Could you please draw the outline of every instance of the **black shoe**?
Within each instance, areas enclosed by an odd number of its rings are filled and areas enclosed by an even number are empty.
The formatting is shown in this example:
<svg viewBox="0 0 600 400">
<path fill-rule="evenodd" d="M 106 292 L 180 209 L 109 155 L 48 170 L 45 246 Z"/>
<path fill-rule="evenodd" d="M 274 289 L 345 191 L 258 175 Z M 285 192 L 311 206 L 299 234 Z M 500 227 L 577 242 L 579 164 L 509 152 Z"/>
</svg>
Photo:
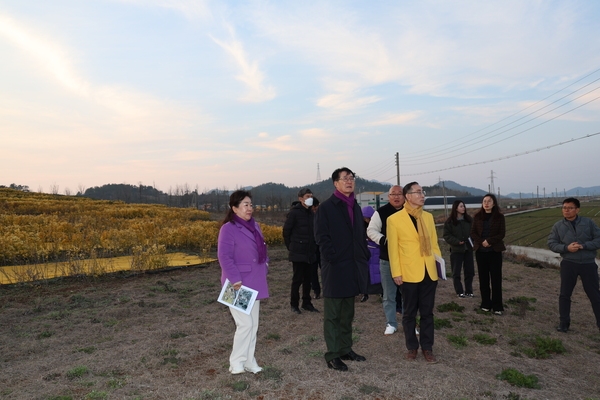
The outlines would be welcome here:
<svg viewBox="0 0 600 400">
<path fill-rule="evenodd" d="M 327 362 L 327 366 L 332 369 L 340 371 L 347 371 L 348 369 L 347 365 L 339 358 L 335 358 Z"/>
<path fill-rule="evenodd" d="M 297 314 L 301 314 L 301 313 L 300 309 L 296 306 L 292 306 L 291 309 L 291 311 Z"/>
<path fill-rule="evenodd" d="M 348 353 L 340 357 L 341 360 L 362 361 L 366 361 L 366 358 L 363 356 L 357 354 L 353 351 L 352 350 Z"/>
<path fill-rule="evenodd" d="M 368 294 L 364 294 L 366 295 L 363 295 L 360 301 L 361 302 L 365 302 L 369 299 L 369 295 Z"/>
<path fill-rule="evenodd" d="M 556 330 L 559 332 L 567 333 L 567 332 L 569 328 L 569 324 L 562 324 L 562 323 L 557 326 Z"/>
<path fill-rule="evenodd" d="M 311 304 L 307 305 L 303 305 L 302 308 L 304 310 L 311 312 L 320 312 Z"/>
</svg>

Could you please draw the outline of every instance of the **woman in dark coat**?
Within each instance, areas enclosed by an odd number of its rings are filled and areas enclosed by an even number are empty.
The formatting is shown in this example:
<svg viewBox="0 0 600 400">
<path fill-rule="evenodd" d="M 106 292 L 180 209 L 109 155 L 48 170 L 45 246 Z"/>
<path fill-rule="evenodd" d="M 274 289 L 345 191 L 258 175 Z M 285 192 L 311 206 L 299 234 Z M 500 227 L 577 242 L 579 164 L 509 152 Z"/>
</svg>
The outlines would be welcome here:
<svg viewBox="0 0 600 400">
<path fill-rule="evenodd" d="M 504 215 L 500 212 L 496 197 L 492 194 L 486 194 L 483 199 L 481 208 L 474 217 L 471 235 L 474 244 L 474 248 L 478 269 L 481 297 L 481 310 L 487 312 L 493 310 L 495 315 L 502 315 L 503 311 L 502 288 L 502 253 L 506 248 L 503 241 L 505 234 L 505 220 Z"/>
<path fill-rule="evenodd" d="M 444 225 L 443 235 L 445 242 L 451 246 L 451 253 L 450 257 L 454 287 L 457 295 L 462 298 L 467 297 L 474 297 L 473 292 L 474 265 L 473 256 L 473 249 L 470 237 L 472 224 L 472 218 L 468 215 L 465 204 L 462 200 L 455 200 L 453 204 L 451 213 Z M 461 279 L 461 271 L 464 267 L 464 291 Z"/>
</svg>

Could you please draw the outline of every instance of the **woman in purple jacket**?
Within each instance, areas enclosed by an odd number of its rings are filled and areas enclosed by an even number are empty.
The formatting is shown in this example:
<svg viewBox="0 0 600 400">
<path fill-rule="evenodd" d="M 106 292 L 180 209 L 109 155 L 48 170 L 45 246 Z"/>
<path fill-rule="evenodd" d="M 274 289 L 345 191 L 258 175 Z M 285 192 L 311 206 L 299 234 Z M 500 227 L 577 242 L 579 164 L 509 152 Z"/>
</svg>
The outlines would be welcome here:
<svg viewBox="0 0 600 400">
<path fill-rule="evenodd" d="M 236 330 L 231 354 L 229 371 L 233 374 L 239 374 L 247 371 L 255 374 L 263 370 L 257 363 L 254 355 L 259 321 L 260 300 L 269 297 L 266 277 L 268 268 L 267 248 L 260 227 L 252 217 L 253 209 L 250 192 L 238 190 L 231 194 L 229 202 L 229 208 L 219 233 L 218 242 L 218 259 L 222 269 L 221 286 L 228 278 L 237 291 L 242 285 L 259 291 L 250 315 L 245 314 L 233 308 L 230 311 L 236 323 Z"/>
</svg>

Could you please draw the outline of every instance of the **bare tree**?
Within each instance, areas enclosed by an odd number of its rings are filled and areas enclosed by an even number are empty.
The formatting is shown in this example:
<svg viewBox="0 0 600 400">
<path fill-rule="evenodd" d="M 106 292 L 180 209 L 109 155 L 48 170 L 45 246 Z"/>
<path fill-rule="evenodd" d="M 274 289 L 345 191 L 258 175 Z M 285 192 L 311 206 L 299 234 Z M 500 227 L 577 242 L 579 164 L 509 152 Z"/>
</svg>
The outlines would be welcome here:
<svg viewBox="0 0 600 400">
<path fill-rule="evenodd" d="M 78 191 L 77 195 L 83 196 L 85 192 L 86 188 L 83 184 L 79 183 L 78 186 Z"/>
<path fill-rule="evenodd" d="M 55 183 L 51 184 L 53 185 L 50 185 L 50 193 L 54 195 L 57 195 L 59 192 L 59 185 Z"/>
<path fill-rule="evenodd" d="M 64 190 L 65 195 L 67 196 L 71 196 L 72 194 L 71 189 L 67 187 Z"/>
</svg>

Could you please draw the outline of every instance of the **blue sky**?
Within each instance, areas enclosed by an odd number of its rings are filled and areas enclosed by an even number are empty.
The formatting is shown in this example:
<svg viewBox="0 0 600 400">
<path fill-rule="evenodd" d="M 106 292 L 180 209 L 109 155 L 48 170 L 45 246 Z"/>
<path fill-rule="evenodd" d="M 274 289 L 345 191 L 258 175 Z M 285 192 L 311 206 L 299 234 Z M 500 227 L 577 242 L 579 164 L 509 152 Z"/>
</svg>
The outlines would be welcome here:
<svg viewBox="0 0 600 400">
<path fill-rule="evenodd" d="M 318 164 L 321 178 L 326 179 L 336 167 L 348 166 L 363 178 L 396 183 L 395 152 L 399 152 L 401 183 L 416 180 L 427 186 L 443 179 L 486 190 L 493 172 L 495 188 L 503 193 L 565 190 L 573 187 L 599 185 L 600 109 L 600 2 L 592 1 L 306 1 L 64 0 L 42 1 L 0 0 L 0 184 L 16 183 L 46 192 L 57 186 L 61 193 L 109 183 L 150 184 L 164 191 L 185 185 L 203 191 L 217 187 L 230 189 L 273 182 L 295 187 L 316 182 Z"/>
</svg>

